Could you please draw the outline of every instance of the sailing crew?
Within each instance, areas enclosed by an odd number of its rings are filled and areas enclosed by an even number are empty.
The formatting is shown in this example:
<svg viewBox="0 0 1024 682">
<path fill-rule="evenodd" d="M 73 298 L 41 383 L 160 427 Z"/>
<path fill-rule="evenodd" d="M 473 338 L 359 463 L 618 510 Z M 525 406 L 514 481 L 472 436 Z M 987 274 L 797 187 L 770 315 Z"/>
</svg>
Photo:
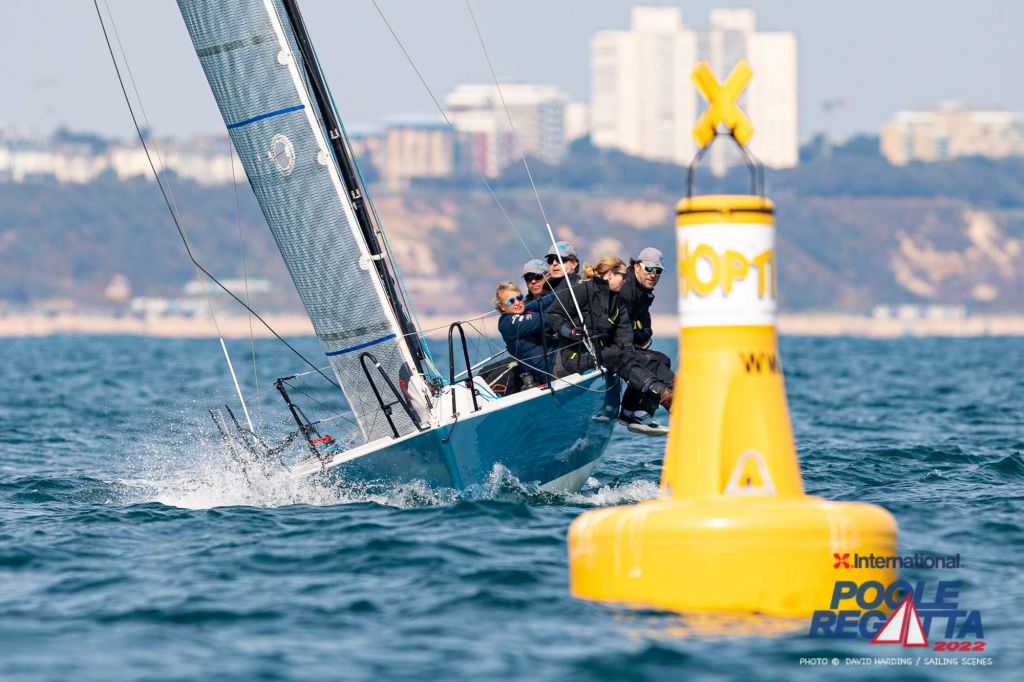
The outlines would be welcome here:
<svg viewBox="0 0 1024 682">
<path fill-rule="evenodd" d="M 595 368 L 595 362 L 621 377 L 646 400 L 653 400 L 667 409 L 671 406 L 674 375 L 651 353 L 637 351 L 633 341 L 634 337 L 628 311 L 619 295 L 629 271 L 625 262 L 615 256 L 605 256 L 594 266 L 584 265 L 585 280 L 576 286 L 559 291 L 547 314 L 548 330 L 559 335 L 559 351 L 555 372 L 558 377 Z M 587 346 L 588 342 L 593 350 L 593 356 Z"/>
<path fill-rule="evenodd" d="M 525 298 L 527 302 L 540 298 L 543 294 L 546 279 L 547 267 L 544 261 L 539 259 L 532 259 L 523 265 L 522 274 L 527 290 Z"/>
<path fill-rule="evenodd" d="M 567 286 L 567 282 L 574 286 L 581 280 L 577 272 L 579 263 L 576 251 L 573 245 L 566 241 L 559 241 L 550 247 L 546 255 L 546 260 L 548 264 L 548 278 L 545 285 L 546 292 L 556 292 Z"/>
<path fill-rule="evenodd" d="M 545 315 L 556 297 L 551 295 L 527 302 L 519 287 L 511 281 L 497 283 L 494 304 L 496 310 L 500 312 L 498 327 L 510 356 L 518 361 L 522 369 L 521 377 L 524 389 L 532 384 L 548 383 L 548 379 L 553 370 L 556 347 L 549 338 L 545 339 Z"/>
<path fill-rule="evenodd" d="M 650 309 L 655 297 L 653 292 L 665 268 L 663 253 L 654 247 L 647 247 L 640 251 L 636 258 L 630 259 L 630 266 L 620 293 L 620 297 L 629 315 L 633 336 L 633 343 L 637 353 L 646 356 L 645 363 L 660 363 L 662 375 L 675 377 L 671 370 L 671 360 L 667 355 L 649 349 L 653 335 Z M 669 429 L 652 418 L 658 407 L 658 400 L 654 396 L 646 394 L 628 385 L 622 399 L 619 422 L 633 431 L 656 435 L 666 435 Z"/>
</svg>

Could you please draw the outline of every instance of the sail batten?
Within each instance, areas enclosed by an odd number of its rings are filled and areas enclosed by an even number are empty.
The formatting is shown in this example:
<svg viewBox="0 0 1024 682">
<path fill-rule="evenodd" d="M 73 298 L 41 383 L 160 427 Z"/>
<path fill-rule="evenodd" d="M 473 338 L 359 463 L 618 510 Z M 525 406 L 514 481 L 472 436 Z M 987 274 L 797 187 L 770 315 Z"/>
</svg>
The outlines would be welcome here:
<svg viewBox="0 0 1024 682">
<path fill-rule="evenodd" d="M 287 14 L 280 0 L 178 0 L 179 8 L 235 148 L 317 336 L 367 441 L 393 434 L 387 418 L 381 412 L 359 361 L 360 349 L 370 349 L 392 381 L 407 380 L 416 366 L 397 314 L 368 247 L 351 201 L 353 188 L 347 187 L 329 142 L 302 64 L 296 37 L 286 20 Z M 401 409 L 390 415 L 401 435 L 417 428 Z"/>
<path fill-rule="evenodd" d="M 262 120 L 276 116 L 302 110 L 306 107 L 302 103 L 294 106 L 284 108 L 274 111 L 262 114 L 239 122 L 226 124 L 229 130 L 237 128 Z"/>
</svg>

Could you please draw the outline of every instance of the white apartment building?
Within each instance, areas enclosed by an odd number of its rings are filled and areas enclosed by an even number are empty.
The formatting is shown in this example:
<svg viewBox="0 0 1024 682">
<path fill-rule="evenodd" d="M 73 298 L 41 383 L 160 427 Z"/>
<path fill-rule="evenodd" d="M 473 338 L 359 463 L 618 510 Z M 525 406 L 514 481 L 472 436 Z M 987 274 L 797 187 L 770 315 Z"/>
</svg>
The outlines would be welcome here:
<svg viewBox="0 0 1024 682">
<path fill-rule="evenodd" d="M 751 80 L 740 100 L 740 106 L 752 122 L 755 132 L 748 146 L 754 156 L 767 166 L 778 168 L 794 167 L 798 162 L 799 148 L 797 118 L 797 51 L 795 34 L 788 32 L 756 32 L 756 12 L 751 9 L 716 9 L 710 13 L 710 29 L 705 36 L 706 43 L 700 58 L 707 60 L 720 80 L 726 78 L 735 64 L 742 59 L 747 59 L 754 71 Z M 724 172 L 726 166 L 738 162 L 740 157 L 730 154 L 734 150 L 726 145 L 717 146 L 711 153 L 712 168 L 718 173 Z M 701 111 L 706 102 L 701 98 Z"/>
<path fill-rule="evenodd" d="M 153 180 L 153 173 L 145 152 L 140 145 L 112 145 L 101 151 L 97 152 L 84 145 L 53 144 L 49 141 L 35 138 L 23 138 L 12 140 L 0 139 L 0 181 L 20 183 L 36 177 L 51 177 L 61 183 L 87 183 L 108 172 L 122 180 L 137 177 Z M 165 140 L 152 147 L 154 165 L 161 171 L 165 168 L 181 178 L 186 178 L 201 184 L 215 184 L 230 183 L 233 178 L 239 182 L 245 182 L 245 172 L 236 156 L 229 156 L 227 137 L 213 138 L 198 137 L 182 142 Z"/>
<path fill-rule="evenodd" d="M 588 135 L 590 131 L 589 115 L 589 107 L 586 103 L 580 102 L 568 102 L 565 108 L 564 123 L 564 136 L 567 143 L 568 143 Z"/>
<path fill-rule="evenodd" d="M 711 12 L 709 30 L 700 31 L 683 23 L 681 10 L 673 7 L 634 7 L 631 12 L 631 28 L 627 31 L 599 31 L 591 38 L 591 135 L 594 146 L 615 148 L 646 158 L 689 164 L 697 150 L 691 132 L 706 103 L 690 79 L 697 62 L 707 60 L 721 83 L 741 58 L 751 62 L 754 77 L 739 102 L 756 130 L 749 147 L 757 158 L 770 167 L 792 167 L 798 160 L 796 37 L 790 32 L 757 32 L 755 11 L 746 9 L 718 9 Z M 731 156 L 723 144 L 712 149 L 712 167 L 721 172 L 726 164 L 739 158 Z"/>
<path fill-rule="evenodd" d="M 565 126 L 565 109 L 569 99 L 562 91 L 552 86 L 502 82 L 499 88 L 493 85 L 459 85 L 446 99 L 447 114 L 458 134 L 463 157 L 472 168 L 489 176 L 496 176 L 509 164 L 518 160 L 520 153 L 537 157 L 548 163 L 557 164 L 563 157 L 566 149 Z M 514 126 L 514 133 L 509 124 L 509 116 Z"/>
<path fill-rule="evenodd" d="M 672 7 L 634 7 L 631 12 L 631 31 L 599 31 L 591 37 L 591 141 L 596 147 L 616 148 L 633 155 L 653 159 L 690 163 L 696 149 L 692 134 L 697 108 L 697 93 L 689 77 L 698 60 L 698 34 L 683 25 L 681 11 Z"/>
<path fill-rule="evenodd" d="M 899 111 L 882 129 L 880 137 L 881 152 L 893 165 L 903 165 L 912 160 L 935 161 L 971 155 L 995 158 L 1024 154 L 1024 114 L 1002 110 L 971 109 L 957 102 L 945 102 L 937 109 L 921 111 Z"/>
</svg>

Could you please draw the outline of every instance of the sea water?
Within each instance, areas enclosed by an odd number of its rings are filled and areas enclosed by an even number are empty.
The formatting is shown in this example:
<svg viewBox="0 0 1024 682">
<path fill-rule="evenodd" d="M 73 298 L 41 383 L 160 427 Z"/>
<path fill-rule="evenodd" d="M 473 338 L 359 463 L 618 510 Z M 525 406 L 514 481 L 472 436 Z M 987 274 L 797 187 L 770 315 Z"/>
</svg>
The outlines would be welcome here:
<svg viewBox="0 0 1024 682">
<path fill-rule="evenodd" d="M 857 679 L 1019 679 L 1024 665 L 1024 571 L 1024 340 L 1014 338 L 877 340 L 784 338 L 781 345 L 791 415 L 808 493 L 883 505 L 899 519 L 901 554 L 961 555 L 961 568 L 904 571 L 912 579 L 962 581 L 961 607 L 982 612 L 986 645 L 984 654 L 941 654 L 858 640 L 810 638 L 807 619 L 727 618 L 628 610 L 573 599 L 567 589 L 566 529 L 580 511 L 655 497 L 665 441 L 617 429 L 605 457 L 581 492 L 549 495 L 496 469 L 488 483 L 463 494 L 413 484 L 374 494 L 314 481 L 293 482 L 276 472 L 243 471 L 223 452 L 205 408 L 229 402 L 243 421 L 217 341 L 118 337 L 0 339 L 4 383 L 0 395 L 0 680 L 362 680 L 817 679 L 824 674 Z M 254 423 L 268 438 L 285 436 L 290 425 L 270 381 L 304 368 L 301 362 L 273 341 L 257 341 L 258 401 L 249 340 L 229 343 Z M 324 415 L 341 407 L 335 391 L 308 378 L 297 400 Z M 316 358 L 315 340 L 296 339 L 299 348 Z M 675 344 L 661 341 L 659 348 L 673 356 Z"/>
</svg>

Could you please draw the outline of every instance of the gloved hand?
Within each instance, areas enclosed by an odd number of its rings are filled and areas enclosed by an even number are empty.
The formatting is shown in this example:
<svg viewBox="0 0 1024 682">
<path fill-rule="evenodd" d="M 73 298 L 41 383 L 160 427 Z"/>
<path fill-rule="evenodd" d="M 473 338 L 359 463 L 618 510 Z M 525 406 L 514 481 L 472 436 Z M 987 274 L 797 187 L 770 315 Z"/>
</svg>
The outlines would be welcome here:
<svg viewBox="0 0 1024 682">
<path fill-rule="evenodd" d="M 583 331 L 580 327 L 566 323 L 561 326 L 558 333 L 563 337 L 573 341 L 580 341 L 583 337 Z"/>
<path fill-rule="evenodd" d="M 646 349 L 650 346 L 653 335 L 653 330 L 649 328 L 643 328 L 634 330 L 633 339 L 633 343 L 637 348 Z"/>
</svg>

